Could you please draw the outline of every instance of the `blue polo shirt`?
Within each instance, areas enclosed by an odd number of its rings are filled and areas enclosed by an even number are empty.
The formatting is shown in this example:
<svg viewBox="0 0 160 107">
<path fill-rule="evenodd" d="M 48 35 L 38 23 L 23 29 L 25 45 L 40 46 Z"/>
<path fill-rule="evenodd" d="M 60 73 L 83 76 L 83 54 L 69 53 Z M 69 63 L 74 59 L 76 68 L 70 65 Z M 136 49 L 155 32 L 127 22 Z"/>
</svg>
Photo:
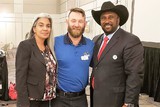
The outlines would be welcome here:
<svg viewBox="0 0 160 107">
<path fill-rule="evenodd" d="M 80 42 L 77 46 L 74 46 L 71 41 L 67 34 L 66 35 L 62 35 L 57 37 L 55 37 L 55 52 L 58 63 L 58 76 L 57 74 L 58 80 L 58 88 L 66 92 L 78 92 L 83 90 L 87 86 L 89 77 L 89 65 L 92 57 L 94 44 L 91 40 L 83 36 Z"/>
</svg>

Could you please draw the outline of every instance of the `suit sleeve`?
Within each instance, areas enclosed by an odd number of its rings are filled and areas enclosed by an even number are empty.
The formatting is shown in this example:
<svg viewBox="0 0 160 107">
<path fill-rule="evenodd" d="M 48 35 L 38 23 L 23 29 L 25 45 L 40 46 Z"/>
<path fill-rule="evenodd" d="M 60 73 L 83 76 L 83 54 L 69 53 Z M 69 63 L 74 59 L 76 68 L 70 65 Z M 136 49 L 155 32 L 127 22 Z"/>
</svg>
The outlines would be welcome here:
<svg viewBox="0 0 160 107">
<path fill-rule="evenodd" d="M 143 58 L 144 50 L 142 45 L 138 37 L 134 36 L 132 36 L 131 39 L 129 39 L 124 50 L 124 56 L 123 54 L 125 69 L 124 67 L 127 78 L 126 81 L 126 86 L 125 99 L 125 103 L 131 103 L 137 105 L 138 103 L 139 95 L 143 79 L 144 71 L 144 65 Z"/>
<path fill-rule="evenodd" d="M 29 45 L 25 44 L 27 43 L 21 42 L 18 47 L 16 55 L 16 88 L 18 96 L 17 101 L 17 107 L 29 107 L 29 101 L 27 87 L 27 75 L 29 63 L 31 50 L 30 52 L 30 50 Z"/>
</svg>

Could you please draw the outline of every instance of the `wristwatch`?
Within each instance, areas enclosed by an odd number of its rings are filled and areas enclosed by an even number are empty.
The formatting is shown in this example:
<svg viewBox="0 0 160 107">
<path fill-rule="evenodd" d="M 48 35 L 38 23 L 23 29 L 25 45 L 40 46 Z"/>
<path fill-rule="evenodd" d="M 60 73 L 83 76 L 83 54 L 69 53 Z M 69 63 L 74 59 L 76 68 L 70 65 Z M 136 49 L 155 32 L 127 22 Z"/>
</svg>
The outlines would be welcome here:
<svg viewBox="0 0 160 107">
<path fill-rule="evenodd" d="M 128 107 L 134 107 L 134 104 L 126 103 L 125 102 L 125 106 Z"/>
</svg>

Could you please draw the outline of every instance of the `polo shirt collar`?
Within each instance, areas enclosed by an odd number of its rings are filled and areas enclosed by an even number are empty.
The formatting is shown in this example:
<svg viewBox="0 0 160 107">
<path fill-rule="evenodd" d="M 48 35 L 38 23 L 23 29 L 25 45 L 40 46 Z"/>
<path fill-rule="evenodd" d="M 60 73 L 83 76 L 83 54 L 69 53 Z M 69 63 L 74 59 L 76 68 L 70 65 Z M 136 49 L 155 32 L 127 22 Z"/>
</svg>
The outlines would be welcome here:
<svg viewBox="0 0 160 107">
<path fill-rule="evenodd" d="M 68 37 L 68 32 L 66 35 L 65 33 L 64 39 L 64 43 L 67 44 L 73 44 L 69 36 Z M 82 37 L 79 43 L 79 45 L 82 44 L 82 45 L 86 45 L 86 41 L 84 37 L 83 38 L 83 34 Z"/>
</svg>

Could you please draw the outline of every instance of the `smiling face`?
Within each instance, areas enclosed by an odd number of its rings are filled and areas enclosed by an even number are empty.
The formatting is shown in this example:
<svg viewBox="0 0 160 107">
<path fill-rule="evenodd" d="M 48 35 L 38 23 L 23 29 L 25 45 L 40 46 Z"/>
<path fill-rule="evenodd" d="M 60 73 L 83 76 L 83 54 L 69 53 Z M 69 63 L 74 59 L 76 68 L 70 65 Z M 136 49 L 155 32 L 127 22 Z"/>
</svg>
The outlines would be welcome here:
<svg viewBox="0 0 160 107">
<path fill-rule="evenodd" d="M 34 33 L 36 38 L 43 39 L 44 40 L 48 38 L 49 38 L 51 31 L 51 20 L 50 22 L 49 18 L 40 18 L 35 22 L 35 26 L 33 28 Z"/>
<path fill-rule="evenodd" d="M 81 14 L 82 13 L 76 12 L 71 12 L 68 18 L 67 22 L 68 28 L 68 32 L 71 37 L 76 38 L 81 37 L 85 29 L 86 23 L 85 18 L 86 17 Z"/>
<path fill-rule="evenodd" d="M 102 13 L 102 14 L 100 18 L 101 26 L 103 30 L 107 35 L 112 33 L 116 30 L 119 25 L 120 19 L 118 15 L 116 13 L 112 12 L 106 12 Z"/>
</svg>

